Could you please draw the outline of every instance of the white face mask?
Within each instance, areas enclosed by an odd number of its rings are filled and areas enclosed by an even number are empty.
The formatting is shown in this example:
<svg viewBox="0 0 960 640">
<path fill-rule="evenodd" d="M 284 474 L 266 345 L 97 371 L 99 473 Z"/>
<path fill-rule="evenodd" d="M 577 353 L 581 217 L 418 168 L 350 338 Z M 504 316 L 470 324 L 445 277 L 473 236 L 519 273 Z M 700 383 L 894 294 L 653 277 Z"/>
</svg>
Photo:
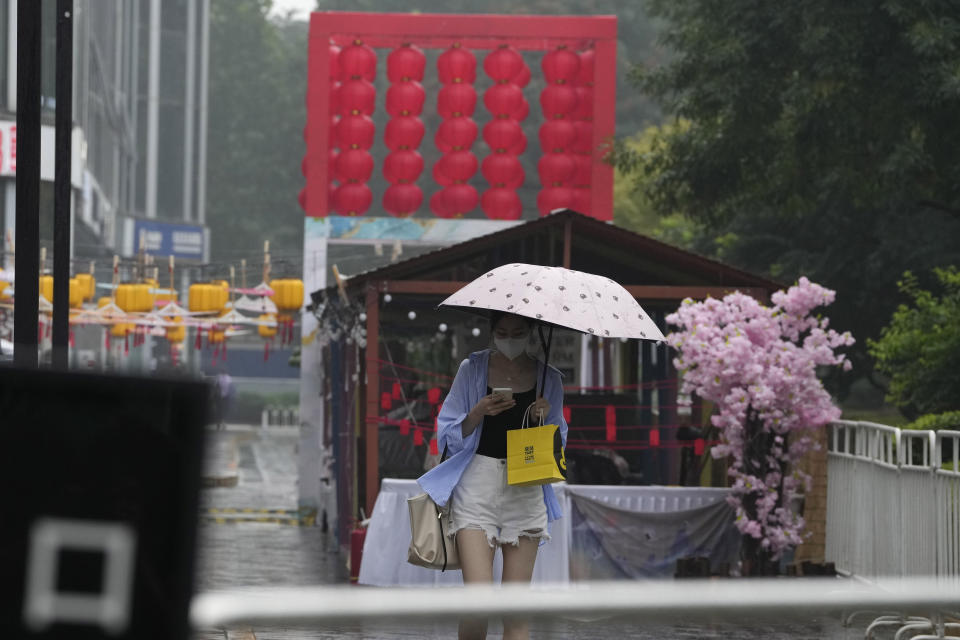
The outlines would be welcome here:
<svg viewBox="0 0 960 640">
<path fill-rule="evenodd" d="M 517 338 L 494 338 L 494 343 L 498 351 L 506 357 L 511 360 L 515 359 L 525 352 L 529 337 L 528 336 Z"/>
</svg>

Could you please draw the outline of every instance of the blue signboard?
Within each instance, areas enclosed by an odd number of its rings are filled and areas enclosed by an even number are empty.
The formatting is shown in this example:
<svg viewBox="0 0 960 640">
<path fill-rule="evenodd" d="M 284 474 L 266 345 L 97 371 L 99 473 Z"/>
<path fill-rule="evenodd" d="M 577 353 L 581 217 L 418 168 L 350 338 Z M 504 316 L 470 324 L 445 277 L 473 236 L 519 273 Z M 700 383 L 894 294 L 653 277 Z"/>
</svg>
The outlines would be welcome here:
<svg viewBox="0 0 960 640">
<path fill-rule="evenodd" d="M 202 261 L 204 257 L 206 229 L 202 226 L 154 220 L 134 219 L 132 223 L 132 232 L 128 236 L 128 254 L 134 253 L 142 247 L 146 253 L 157 256 L 173 256 L 179 259 Z"/>
</svg>

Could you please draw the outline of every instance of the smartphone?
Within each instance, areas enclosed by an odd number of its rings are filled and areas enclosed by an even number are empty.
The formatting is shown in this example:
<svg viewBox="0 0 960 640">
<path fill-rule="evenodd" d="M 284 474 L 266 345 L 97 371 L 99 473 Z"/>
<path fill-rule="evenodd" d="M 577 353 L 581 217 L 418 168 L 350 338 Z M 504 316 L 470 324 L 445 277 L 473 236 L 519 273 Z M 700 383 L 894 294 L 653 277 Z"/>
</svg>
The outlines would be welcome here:
<svg viewBox="0 0 960 640">
<path fill-rule="evenodd" d="M 493 388 L 492 391 L 493 394 L 498 394 L 505 400 L 511 400 L 513 393 L 512 388 L 506 387 L 508 388 Z"/>
</svg>

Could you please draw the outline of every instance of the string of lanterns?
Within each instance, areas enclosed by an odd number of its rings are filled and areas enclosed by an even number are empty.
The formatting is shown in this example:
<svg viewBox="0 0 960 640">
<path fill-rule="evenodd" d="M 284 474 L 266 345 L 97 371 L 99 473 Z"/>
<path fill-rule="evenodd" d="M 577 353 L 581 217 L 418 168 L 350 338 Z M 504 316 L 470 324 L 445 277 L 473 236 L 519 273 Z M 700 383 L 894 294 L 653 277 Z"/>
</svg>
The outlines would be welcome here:
<svg viewBox="0 0 960 640">
<path fill-rule="evenodd" d="M 441 154 L 430 173 L 437 187 L 429 198 L 429 210 L 439 218 L 458 218 L 480 208 L 489 219 L 516 220 L 523 216 L 523 204 L 518 192 L 527 180 L 521 160 L 528 143 L 523 127 L 531 107 L 523 92 L 533 77 L 530 68 L 517 48 L 505 42 L 483 55 L 483 70 L 492 83 L 484 92 L 483 101 L 490 118 L 480 129 L 475 121 L 477 64 L 476 54 L 455 41 L 439 55 L 435 67 L 440 86 L 435 99 L 440 121 L 431 138 Z M 544 120 L 537 132 L 539 144 L 537 209 L 542 216 L 565 206 L 590 215 L 592 175 L 596 163 L 593 137 L 594 51 L 590 45 L 579 51 L 563 43 L 545 52 L 539 62 L 545 85 L 538 97 Z M 360 216 L 369 211 L 374 198 L 368 183 L 375 165 L 371 150 L 377 130 L 372 119 L 376 100 L 377 52 L 357 37 L 342 47 L 329 43 L 330 106 L 328 211 L 347 216 Z M 379 167 L 388 184 L 381 197 L 382 210 L 394 217 L 409 217 L 421 210 L 426 195 L 419 182 L 425 165 L 419 149 L 426 131 L 422 115 L 427 96 L 423 83 L 427 67 L 425 53 L 411 41 L 396 45 L 386 56 L 386 76 L 389 83 L 384 103 L 388 119 L 382 136 L 388 151 Z M 488 185 L 481 194 L 470 182 L 479 169 Z M 479 159 L 472 147 L 481 134 L 489 151 Z M 305 157 L 302 171 L 307 175 L 310 164 Z M 305 191 L 299 198 L 305 209 Z"/>
</svg>

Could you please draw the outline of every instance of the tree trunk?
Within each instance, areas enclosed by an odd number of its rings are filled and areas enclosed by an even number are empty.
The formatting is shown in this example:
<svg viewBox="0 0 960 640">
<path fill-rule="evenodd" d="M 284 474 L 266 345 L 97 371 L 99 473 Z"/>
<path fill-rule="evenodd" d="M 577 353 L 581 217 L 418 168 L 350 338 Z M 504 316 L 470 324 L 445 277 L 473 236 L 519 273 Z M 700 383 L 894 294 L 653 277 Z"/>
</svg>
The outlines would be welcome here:
<svg viewBox="0 0 960 640">
<path fill-rule="evenodd" d="M 747 474 L 763 479 L 771 469 L 768 468 L 766 458 L 772 447 L 775 434 L 763 431 L 762 423 L 754 411 L 748 407 L 744 438 L 744 470 Z M 742 565 L 741 572 L 742 576 L 760 576 L 777 575 L 779 567 L 779 563 L 772 559 L 772 552 L 762 547 L 761 540 L 745 534 L 742 539 L 741 556 Z M 751 520 L 757 520 L 757 505 L 760 494 L 755 491 L 750 491 L 743 496 L 743 506 L 747 517 Z M 778 501 L 775 508 L 782 506 L 782 485 L 778 490 Z"/>
</svg>

